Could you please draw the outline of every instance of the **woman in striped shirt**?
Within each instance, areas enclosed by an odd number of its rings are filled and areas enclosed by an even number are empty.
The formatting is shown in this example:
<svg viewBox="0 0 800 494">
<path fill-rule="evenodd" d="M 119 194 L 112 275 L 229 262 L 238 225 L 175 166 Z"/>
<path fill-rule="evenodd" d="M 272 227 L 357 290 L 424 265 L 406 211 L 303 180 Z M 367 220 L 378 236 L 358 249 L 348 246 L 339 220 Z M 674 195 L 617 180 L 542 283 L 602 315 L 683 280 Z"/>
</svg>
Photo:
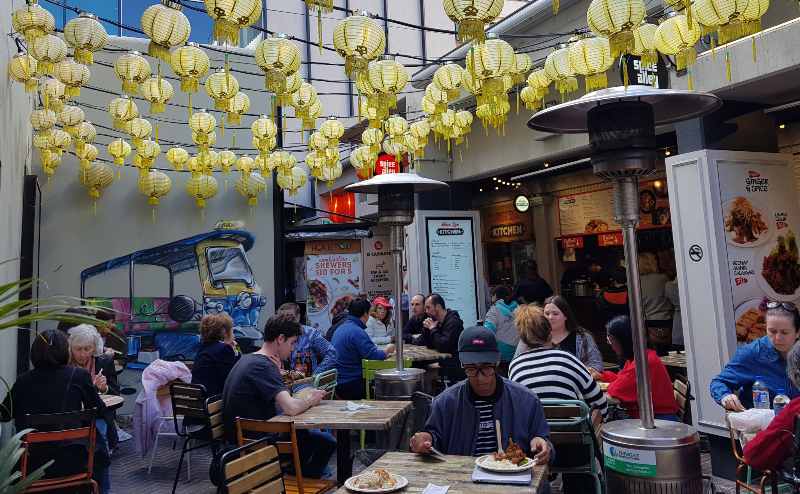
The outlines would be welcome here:
<svg viewBox="0 0 800 494">
<path fill-rule="evenodd" d="M 598 411 L 605 418 L 607 411 L 606 397 L 581 361 L 572 354 L 562 350 L 554 349 L 551 340 L 551 326 L 542 309 L 534 305 L 524 305 L 517 309 L 515 316 L 515 324 L 522 340 L 530 349 L 518 356 L 510 363 L 509 374 L 510 380 L 526 386 L 541 399 L 578 400 L 586 402 L 589 407 Z M 589 461 L 587 448 L 580 446 L 575 447 L 561 446 L 555 460 L 562 467 L 582 465 Z M 579 493 L 588 492 L 594 489 L 592 477 L 580 474 L 563 474 L 563 493 Z"/>
</svg>

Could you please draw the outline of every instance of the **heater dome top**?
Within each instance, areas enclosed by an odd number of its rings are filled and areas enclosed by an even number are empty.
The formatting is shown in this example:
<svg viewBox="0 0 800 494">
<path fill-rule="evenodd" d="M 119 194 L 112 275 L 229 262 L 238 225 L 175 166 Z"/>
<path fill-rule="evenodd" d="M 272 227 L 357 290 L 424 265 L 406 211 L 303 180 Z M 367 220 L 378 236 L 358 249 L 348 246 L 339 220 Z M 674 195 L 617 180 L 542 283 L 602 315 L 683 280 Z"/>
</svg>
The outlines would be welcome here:
<svg viewBox="0 0 800 494">
<path fill-rule="evenodd" d="M 379 192 L 379 189 L 390 189 L 393 185 L 406 190 L 409 186 L 415 192 L 425 192 L 441 188 L 448 187 L 446 183 L 428 178 L 422 177 L 414 173 L 388 173 L 375 176 L 367 180 L 361 181 L 350 185 L 345 188 L 348 192 L 367 193 L 373 194 Z"/>
</svg>

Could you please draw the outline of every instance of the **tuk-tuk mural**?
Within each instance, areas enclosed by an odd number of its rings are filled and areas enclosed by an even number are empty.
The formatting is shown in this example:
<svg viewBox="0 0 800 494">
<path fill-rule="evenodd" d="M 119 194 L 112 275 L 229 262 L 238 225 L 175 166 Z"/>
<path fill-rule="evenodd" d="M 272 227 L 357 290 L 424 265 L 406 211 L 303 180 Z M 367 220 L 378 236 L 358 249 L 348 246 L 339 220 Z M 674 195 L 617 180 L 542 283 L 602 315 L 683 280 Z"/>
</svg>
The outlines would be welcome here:
<svg viewBox="0 0 800 494">
<path fill-rule="evenodd" d="M 240 229 L 224 229 L 237 224 L 222 224 L 212 231 L 143 250 L 109 260 L 81 271 L 81 297 L 92 301 L 94 305 L 110 308 L 115 311 L 117 327 L 123 335 L 155 335 L 156 339 L 165 333 L 184 334 L 196 342 L 199 322 L 204 314 L 226 312 L 233 318 L 235 336 L 245 343 L 262 337 L 257 324 L 265 300 L 260 287 L 255 279 L 246 254 L 254 246 L 255 238 L 251 233 Z M 136 291 L 134 273 L 137 265 L 157 266 L 166 269 L 169 275 L 169 297 L 153 297 Z M 114 269 L 128 269 L 128 295 L 121 297 L 104 297 L 100 294 L 86 294 L 86 281 Z M 203 300 L 195 300 L 187 295 L 175 293 L 175 275 L 192 270 L 197 270 Z M 192 358 L 184 352 L 182 356 Z"/>
</svg>

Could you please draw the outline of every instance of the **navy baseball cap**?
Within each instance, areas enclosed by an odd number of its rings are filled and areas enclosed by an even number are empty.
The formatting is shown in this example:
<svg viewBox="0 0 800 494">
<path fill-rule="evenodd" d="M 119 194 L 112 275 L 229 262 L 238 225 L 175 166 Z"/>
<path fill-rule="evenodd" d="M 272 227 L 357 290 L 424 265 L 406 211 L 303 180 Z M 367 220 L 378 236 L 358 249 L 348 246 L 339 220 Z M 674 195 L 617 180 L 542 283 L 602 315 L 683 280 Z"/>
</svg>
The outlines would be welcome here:
<svg viewBox="0 0 800 494">
<path fill-rule="evenodd" d="M 479 326 L 476 326 L 465 329 L 460 335 L 458 344 L 459 358 L 462 365 L 475 364 L 497 363 L 500 359 L 500 354 L 494 333 L 485 327 Z"/>
</svg>

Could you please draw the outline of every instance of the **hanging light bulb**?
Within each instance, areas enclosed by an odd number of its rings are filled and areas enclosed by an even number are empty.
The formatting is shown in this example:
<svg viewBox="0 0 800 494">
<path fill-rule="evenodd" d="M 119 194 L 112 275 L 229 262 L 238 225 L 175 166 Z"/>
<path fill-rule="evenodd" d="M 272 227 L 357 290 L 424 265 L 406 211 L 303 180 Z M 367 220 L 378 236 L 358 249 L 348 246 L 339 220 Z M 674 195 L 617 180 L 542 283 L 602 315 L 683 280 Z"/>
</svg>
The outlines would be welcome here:
<svg viewBox="0 0 800 494">
<path fill-rule="evenodd" d="M 91 65 L 93 62 L 93 54 L 103 48 L 108 40 L 108 35 L 96 15 L 90 13 L 82 12 L 76 17 L 70 20 L 65 24 L 63 32 L 65 41 L 74 51 L 75 60 L 86 65 Z"/>
<path fill-rule="evenodd" d="M 25 6 L 16 10 L 12 13 L 12 27 L 14 31 L 22 34 L 26 42 L 29 46 L 36 38 L 52 33 L 55 27 L 55 20 L 52 14 L 47 10 L 43 8 L 34 1 L 28 1 Z"/>
<path fill-rule="evenodd" d="M 235 46 L 239 46 L 239 31 L 255 24 L 261 16 L 262 7 L 261 0 L 205 0 L 206 13 L 214 20 L 213 33 L 213 38 L 221 43 L 227 43 Z"/>
<path fill-rule="evenodd" d="M 208 71 L 210 64 L 209 56 L 201 49 L 197 43 L 190 42 L 183 46 L 178 48 L 172 52 L 170 59 L 170 64 L 175 74 L 179 76 L 181 83 L 180 90 L 189 93 L 197 92 L 199 87 L 199 81 Z"/>
<path fill-rule="evenodd" d="M 585 37 L 570 43 L 568 50 L 568 57 L 572 70 L 575 74 L 584 76 L 585 87 L 586 93 L 608 87 L 606 72 L 612 67 L 614 60 L 611 56 L 609 42 L 607 38 L 593 37 Z"/>
<path fill-rule="evenodd" d="M 471 41 L 482 42 L 485 38 L 484 32 L 486 25 L 491 24 L 501 14 L 504 4 L 504 0 L 443 0 L 443 6 L 446 14 L 457 26 L 457 41 L 462 44 Z"/>
<path fill-rule="evenodd" d="M 285 91 L 288 77 L 293 75 L 299 70 L 301 59 L 299 47 L 283 33 L 279 33 L 274 36 L 267 37 L 256 46 L 255 57 L 256 63 L 265 74 L 265 88 L 272 93 L 279 94 Z"/>
<path fill-rule="evenodd" d="M 634 48 L 633 30 L 637 28 L 645 18 L 646 8 L 643 0 L 592 0 L 587 11 L 587 19 L 588 25 L 592 32 L 598 36 L 609 39 L 611 55 L 615 59 L 621 55 L 632 52 Z"/>
<path fill-rule="evenodd" d="M 35 38 L 29 42 L 28 46 L 29 54 L 37 60 L 37 75 L 53 75 L 55 65 L 66 57 L 67 53 L 67 46 L 61 38 L 52 34 L 46 34 Z"/>
<path fill-rule="evenodd" d="M 150 6 L 143 13 L 141 19 L 142 30 L 150 40 L 148 55 L 170 62 L 170 49 L 184 44 L 190 36 L 191 26 L 186 16 L 181 12 L 182 6 L 178 1 L 168 0 L 161 0 L 161 2 Z"/>
<path fill-rule="evenodd" d="M 370 18 L 370 14 L 364 10 L 346 18 L 337 25 L 334 32 L 334 46 L 337 51 L 345 60 L 345 71 L 348 77 L 354 80 L 367 69 L 369 62 L 375 59 L 384 52 L 386 43 L 384 31 Z"/>
<path fill-rule="evenodd" d="M 167 103 L 174 96 L 174 90 L 172 86 L 167 80 L 160 76 L 155 76 L 147 79 L 142 82 L 140 89 L 143 98 L 150 102 L 150 113 L 155 114 L 164 112 Z"/>
<path fill-rule="evenodd" d="M 145 58 L 137 51 L 132 51 L 120 56 L 114 63 L 114 70 L 117 76 L 122 82 L 122 91 L 127 94 L 136 95 L 139 93 L 139 87 L 151 74 L 151 69 L 149 64 Z"/>
</svg>

